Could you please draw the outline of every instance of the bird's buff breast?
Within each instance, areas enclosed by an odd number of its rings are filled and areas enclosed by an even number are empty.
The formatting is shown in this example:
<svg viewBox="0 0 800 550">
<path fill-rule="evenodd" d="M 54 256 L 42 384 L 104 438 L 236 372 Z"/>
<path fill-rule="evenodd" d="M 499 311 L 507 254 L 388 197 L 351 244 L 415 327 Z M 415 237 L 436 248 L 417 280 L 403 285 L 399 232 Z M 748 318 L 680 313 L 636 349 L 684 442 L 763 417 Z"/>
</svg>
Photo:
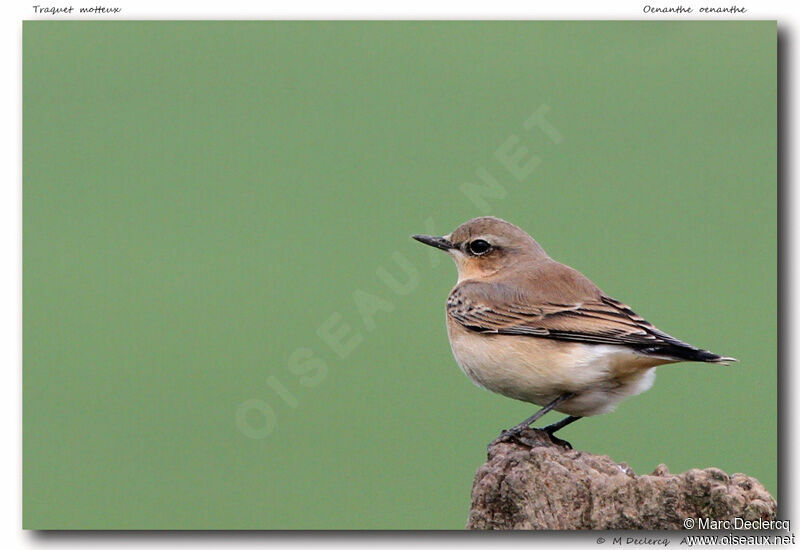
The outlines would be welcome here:
<svg viewBox="0 0 800 550">
<path fill-rule="evenodd" d="M 454 357 L 464 373 L 477 385 L 505 396 L 543 406 L 565 392 L 573 392 L 577 395 L 556 409 L 561 412 L 578 416 L 587 416 L 610 412 L 623 398 L 643 392 L 652 385 L 655 373 L 654 365 L 664 362 L 637 354 L 621 346 L 584 344 L 552 340 L 546 338 L 478 333 L 467 329 L 448 318 L 448 333 Z"/>
</svg>

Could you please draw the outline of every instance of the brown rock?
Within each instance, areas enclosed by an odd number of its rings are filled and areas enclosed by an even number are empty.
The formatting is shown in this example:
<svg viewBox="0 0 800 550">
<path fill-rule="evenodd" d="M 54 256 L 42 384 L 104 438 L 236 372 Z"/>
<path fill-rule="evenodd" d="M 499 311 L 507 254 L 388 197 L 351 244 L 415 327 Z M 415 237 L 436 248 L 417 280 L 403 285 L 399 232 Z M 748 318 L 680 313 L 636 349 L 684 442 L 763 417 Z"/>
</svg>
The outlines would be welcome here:
<svg viewBox="0 0 800 550">
<path fill-rule="evenodd" d="M 670 474 L 666 466 L 659 465 L 652 474 L 637 476 L 625 463 L 617 464 L 609 458 L 571 449 L 552 441 L 548 435 L 538 430 L 528 429 L 520 437 L 526 444 L 517 441 L 501 442 L 491 445 L 487 462 L 476 472 L 472 493 L 472 500 L 467 529 L 534 529 L 557 530 L 600 529 L 645 529 L 650 530 L 683 529 L 684 518 L 776 520 L 777 502 L 756 479 L 738 473 L 731 476 L 716 468 L 694 469 L 679 475 Z"/>
</svg>

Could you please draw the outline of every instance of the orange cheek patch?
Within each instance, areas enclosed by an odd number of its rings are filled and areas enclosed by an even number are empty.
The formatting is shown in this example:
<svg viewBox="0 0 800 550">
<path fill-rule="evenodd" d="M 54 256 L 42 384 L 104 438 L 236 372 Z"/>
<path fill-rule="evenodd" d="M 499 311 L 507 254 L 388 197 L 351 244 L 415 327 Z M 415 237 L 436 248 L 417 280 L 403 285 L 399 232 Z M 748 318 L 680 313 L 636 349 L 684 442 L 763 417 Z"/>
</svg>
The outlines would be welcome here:
<svg viewBox="0 0 800 550">
<path fill-rule="evenodd" d="M 479 278 L 492 274 L 495 270 L 490 268 L 491 266 L 484 265 L 484 262 L 471 257 L 463 257 L 457 256 L 455 259 L 459 274 L 459 280 Z"/>
</svg>

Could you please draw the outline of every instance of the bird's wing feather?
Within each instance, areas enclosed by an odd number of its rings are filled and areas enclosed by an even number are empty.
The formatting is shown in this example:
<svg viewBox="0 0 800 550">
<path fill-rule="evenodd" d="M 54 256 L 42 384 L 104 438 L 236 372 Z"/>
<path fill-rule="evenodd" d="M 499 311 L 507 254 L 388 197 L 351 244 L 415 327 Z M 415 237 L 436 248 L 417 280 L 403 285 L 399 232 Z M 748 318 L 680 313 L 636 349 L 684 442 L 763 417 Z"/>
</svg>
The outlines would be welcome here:
<svg viewBox="0 0 800 550">
<path fill-rule="evenodd" d="M 561 303 L 539 302 L 524 294 L 517 288 L 501 284 L 469 281 L 456 287 L 447 301 L 447 313 L 455 321 L 470 330 L 484 333 L 531 336 L 594 344 L 606 344 L 630 346 L 643 353 L 687 360 L 714 361 L 718 356 L 691 346 L 659 330 L 622 303 L 600 293 L 596 296 L 588 296 L 583 301 L 565 304 Z"/>
</svg>

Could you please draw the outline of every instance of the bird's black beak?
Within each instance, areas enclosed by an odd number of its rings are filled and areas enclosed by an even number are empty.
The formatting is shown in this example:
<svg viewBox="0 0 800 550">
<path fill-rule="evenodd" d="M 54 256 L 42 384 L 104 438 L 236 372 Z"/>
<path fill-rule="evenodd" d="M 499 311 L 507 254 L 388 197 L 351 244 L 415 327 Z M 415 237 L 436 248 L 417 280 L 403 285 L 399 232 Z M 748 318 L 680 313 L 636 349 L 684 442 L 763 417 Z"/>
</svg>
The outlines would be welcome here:
<svg viewBox="0 0 800 550">
<path fill-rule="evenodd" d="M 425 235 L 412 235 L 412 238 L 427 245 L 444 250 L 449 250 L 455 247 L 449 240 L 442 237 L 433 236 Z"/>
</svg>

